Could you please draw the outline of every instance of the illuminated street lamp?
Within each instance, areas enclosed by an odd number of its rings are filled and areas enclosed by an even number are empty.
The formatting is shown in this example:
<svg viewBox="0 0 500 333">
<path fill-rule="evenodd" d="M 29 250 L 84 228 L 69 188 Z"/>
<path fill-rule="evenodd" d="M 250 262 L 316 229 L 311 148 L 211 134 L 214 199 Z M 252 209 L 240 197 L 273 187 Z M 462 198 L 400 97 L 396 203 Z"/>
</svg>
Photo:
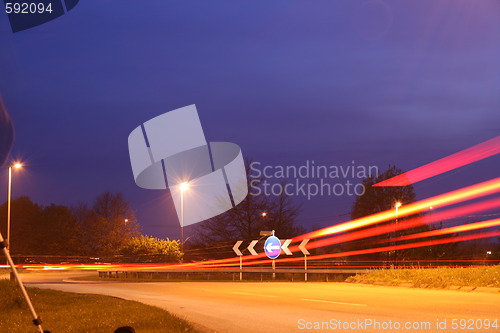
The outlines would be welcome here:
<svg viewBox="0 0 500 333">
<path fill-rule="evenodd" d="M 10 234 L 11 206 L 11 201 L 12 181 L 12 168 L 19 169 L 23 167 L 22 163 L 17 162 L 10 166 L 9 165 L 8 173 L 9 171 L 8 188 L 8 192 L 7 223 L 7 237 L 8 243 L 7 247 L 10 248 L 11 239 Z"/>
<path fill-rule="evenodd" d="M 398 222 L 398 211 L 400 206 L 401 208 L 402 204 L 401 202 L 396 202 L 395 205 L 396 216 L 395 219 L 395 226 L 393 229 L 392 237 L 396 237 L 396 233 Z M 394 259 L 396 259 L 397 252 L 395 250 L 394 255 Z M 392 242 L 392 245 L 395 245 L 395 242 Z M 388 259 L 389 257 L 389 252 L 388 254 Z"/>
<path fill-rule="evenodd" d="M 266 228 L 265 227 L 265 220 L 268 214 L 266 211 L 264 211 L 260 214 L 262 218 L 262 229 Z"/>
<path fill-rule="evenodd" d="M 396 224 L 398 221 L 398 213 L 399 207 L 403 206 L 402 205 L 402 203 L 400 202 L 396 202 L 395 206 L 396 216 Z"/>
<path fill-rule="evenodd" d="M 188 182 L 183 182 L 180 184 L 181 198 L 181 216 L 180 220 L 181 228 L 181 252 L 184 253 L 184 193 L 187 189 L 188 191 L 189 186 Z"/>
</svg>

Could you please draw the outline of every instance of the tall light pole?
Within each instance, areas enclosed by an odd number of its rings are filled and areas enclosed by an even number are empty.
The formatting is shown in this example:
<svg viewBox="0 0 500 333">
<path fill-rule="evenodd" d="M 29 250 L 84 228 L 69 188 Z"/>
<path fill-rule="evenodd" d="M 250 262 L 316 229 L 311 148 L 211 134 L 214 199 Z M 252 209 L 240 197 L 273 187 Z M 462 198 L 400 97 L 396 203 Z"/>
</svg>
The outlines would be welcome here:
<svg viewBox="0 0 500 333">
<path fill-rule="evenodd" d="M 21 163 L 17 162 L 10 166 L 9 167 L 8 171 L 9 175 L 8 184 L 8 194 L 7 215 L 7 237 L 8 243 L 7 247 L 10 249 L 11 238 L 10 234 L 11 206 L 11 201 L 12 181 L 12 168 L 19 169 L 23 166 Z"/>
<path fill-rule="evenodd" d="M 184 182 L 180 184 L 181 198 L 181 216 L 180 220 L 181 228 L 181 252 L 184 253 L 184 193 L 189 187 L 189 186 L 188 182 Z"/>
<path fill-rule="evenodd" d="M 396 216 L 395 221 L 395 226 L 393 234 L 395 238 L 398 226 L 398 211 L 400 206 L 401 208 L 402 204 L 401 202 L 396 202 L 395 205 Z M 394 259 L 396 259 L 396 257 L 397 253 L 395 249 L 394 254 Z M 392 245 L 395 245 L 395 243 L 394 241 Z"/>
<path fill-rule="evenodd" d="M 398 213 L 399 207 L 403 206 L 402 205 L 402 203 L 400 202 L 396 202 L 395 206 L 396 216 L 396 225 L 398 222 Z"/>
</svg>

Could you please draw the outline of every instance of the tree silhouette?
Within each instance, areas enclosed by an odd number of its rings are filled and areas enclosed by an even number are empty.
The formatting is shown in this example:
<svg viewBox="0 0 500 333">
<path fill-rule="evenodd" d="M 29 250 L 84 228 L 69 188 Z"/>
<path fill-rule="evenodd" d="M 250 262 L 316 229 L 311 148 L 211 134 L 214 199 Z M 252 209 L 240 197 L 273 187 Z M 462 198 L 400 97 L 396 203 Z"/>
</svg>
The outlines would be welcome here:
<svg viewBox="0 0 500 333">
<path fill-rule="evenodd" d="M 236 240 L 251 240 L 260 238 L 260 231 L 267 231 L 274 230 L 277 236 L 284 239 L 296 236 L 305 232 L 304 228 L 296 224 L 295 220 L 300 211 L 300 205 L 295 204 L 283 191 L 280 196 L 266 196 L 262 190 L 259 195 L 248 194 L 246 198 L 238 205 L 230 210 L 222 214 L 201 223 L 193 228 L 195 238 L 191 243 L 190 250 L 186 252 L 207 254 L 212 247 L 214 255 L 226 255 L 232 252 L 231 248 Z M 250 187 L 250 181 L 254 181 L 252 185 L 254 188 L 261 185 L 263 179 L 257 179 L 249 177 L 251 160 L 246 160 L 246 166 L 248 186 Z M 196 250 L 196 248 L 203 249 L 202 251 Z M 261 214 L 265 212 L 265 217 Z"/>
<path fill-rule="evenodd" d="M 81 204 L 73 210 L 82 229 L 82 233 L 85 240 L 85 246 L 92 254 L 108 255 L 117 253 L 132 237 L 136 237 L 140 235 L 140 227 L 136 220 L 135 215 L 129 204 L 121 193 L 104 192 L 95 199 L 92 209 L 87 208 L 85 204 Z"/>
<path fill-rule="evenodd" d="M 82 253 L 82 245 L 80 231 L 69 208 L 52 204 L 46 207 L 36 204 L 28 197 L 22 196 L 12 200 L 11 205 L 12 212 L 11 221 L 11 235 L 10 250 L 15 255 L 73 255 Z M 6 203 L 1 207 L 0 220 L 2 223 L 2 232 L 4 232 L 4 227 L 6 219 Z"/>
<path fill-rule="evenodd" d="M 414 202 L 416 198 L 413 185 L 393 187 L 374 187 L 373 185 L 377 183 L 403 173 L 403 171 L 395 166 L 390 166 L 387 170 L 376 177 L 373 175 L 363 180 L 365 191 L 363 195 L 357 197 L 353 205 L 351 212 L 351 218 L 355 219 L 389 210 L 395 210 L 397 202 L 402 206 Z M 393 220 L 377 224 L 375 228 L 382 227 L 387 227 L 384 233 L 345 244 L 345 249 L 350 250 L 381 246 L 394 245 L 391 239 L 401 236 L 416 232 L 422 232 L 430 229 L 423 222 L 418 226 L 407 229 L 396 231 L 394 227 L 402 223 L 409 218 L 417 218 L 418 214 L 415 215 L 403 217 L 397 217 Z M 370 255 L 366 257 L 381 259 L 406 259 L 413 258 L 422 254 L 424 250 L 418 249 L 410 249 L 406 250 L 402 250 Z M 370 226 L 362 229 L 372 228 L 375 226 Z"/>
<path fill-rule="evenodd" d="M 394 209 L 397 202 L 398 202 L 404 205 L 415 201 L 416 196 L 413 185 L 393 187 L 373 187 L 373 185 L 377 183 L 403 173 L 403 171 L 395 166 L 389 166 L 388 170 L 376 177 L 372 176 L 364 179 L 362 183 L 365 189 L 365 193 L 362 195 L 357 197 L 353 205 L 351 212 L 351 218 L 354 219 L 366 216 L 387 210 Z"/>
</svg>

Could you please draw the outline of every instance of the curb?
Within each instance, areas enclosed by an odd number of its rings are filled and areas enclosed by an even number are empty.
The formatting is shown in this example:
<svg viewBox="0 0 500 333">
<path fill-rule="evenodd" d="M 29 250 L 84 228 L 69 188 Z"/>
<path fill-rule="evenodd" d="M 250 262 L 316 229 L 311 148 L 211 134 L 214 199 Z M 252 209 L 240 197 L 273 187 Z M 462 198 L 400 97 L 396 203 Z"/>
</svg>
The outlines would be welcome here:
<svg viewBox="0 0 500 333">
<path fill-rule="evenodd" d="M 480 292 L 496 293 L 500 293 L 500 288 L 490 287 L 478 287 L 473 291 Z"/>
<path fill-rule="evenodd" d="M 438 288 L 430 287 L 429 285 L 425 285 L 415 286 L 415 284 L 410 282 L 387 282 L 377 281 L 369 282 L 371 281 L 361 280 L 348 279 L 344 282 L 350 283 L 365 284 L 381 286 L 390 286 L 410 288 L 430 289 L 439 290 L 449 290 L 469 292 L 477 292 L 496 293 L 500 293 L 500 288 L 494 287 L 483 287 L 461 286 L 450 286 L 442 288 Z"/>
</svg>

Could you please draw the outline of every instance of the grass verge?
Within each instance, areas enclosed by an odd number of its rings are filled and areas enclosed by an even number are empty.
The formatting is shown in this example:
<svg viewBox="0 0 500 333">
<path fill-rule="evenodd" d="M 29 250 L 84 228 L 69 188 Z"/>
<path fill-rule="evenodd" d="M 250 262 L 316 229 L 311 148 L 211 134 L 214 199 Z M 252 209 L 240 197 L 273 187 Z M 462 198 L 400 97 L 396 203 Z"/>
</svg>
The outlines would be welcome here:
<svg viewBox="0 0 500 333">
<path fill-rule="evenodd" d="M 43 329 L 56 333 L 82 333 L 86 332 L 99 333 L 111 333 L 120 326 L 132 326 L 138 332 L 144 333 L 175 332 L 200 332 L 187 322 L 159 308 L 133 301 L 129 301 L 107 296 L 80 294 L 33 288 L 29 288 L 28 291 L 38 315 L 43 319 Z M 16 284 L 7 280 L 0 280 L 0 332 L 21 333 L 36 332 L 29 310 Z"/>
<path fill-rule="evenodd" d="M 0 274 L 10 274 L 11 270 L 10 268 L 0 268 Z M 18 273 L 28 273 L 32 271 L 22 268 L 17 268 Z"/>
<path fill-rule="evenodd" d="M 411 283 L 416 287 L 443 288 L 454 286 L 489 287 L 500 287 L 500 265 L 494 266 L 471 267 L 463 268 L 450 268 L 446 267 L 438 268 L 410 269 L 391 269 L 379 270 L 364 274 L 354 276 L 349 280 L 370 283 L 378 282 L 395 284 L 404 283 Z"/>
</svg>

